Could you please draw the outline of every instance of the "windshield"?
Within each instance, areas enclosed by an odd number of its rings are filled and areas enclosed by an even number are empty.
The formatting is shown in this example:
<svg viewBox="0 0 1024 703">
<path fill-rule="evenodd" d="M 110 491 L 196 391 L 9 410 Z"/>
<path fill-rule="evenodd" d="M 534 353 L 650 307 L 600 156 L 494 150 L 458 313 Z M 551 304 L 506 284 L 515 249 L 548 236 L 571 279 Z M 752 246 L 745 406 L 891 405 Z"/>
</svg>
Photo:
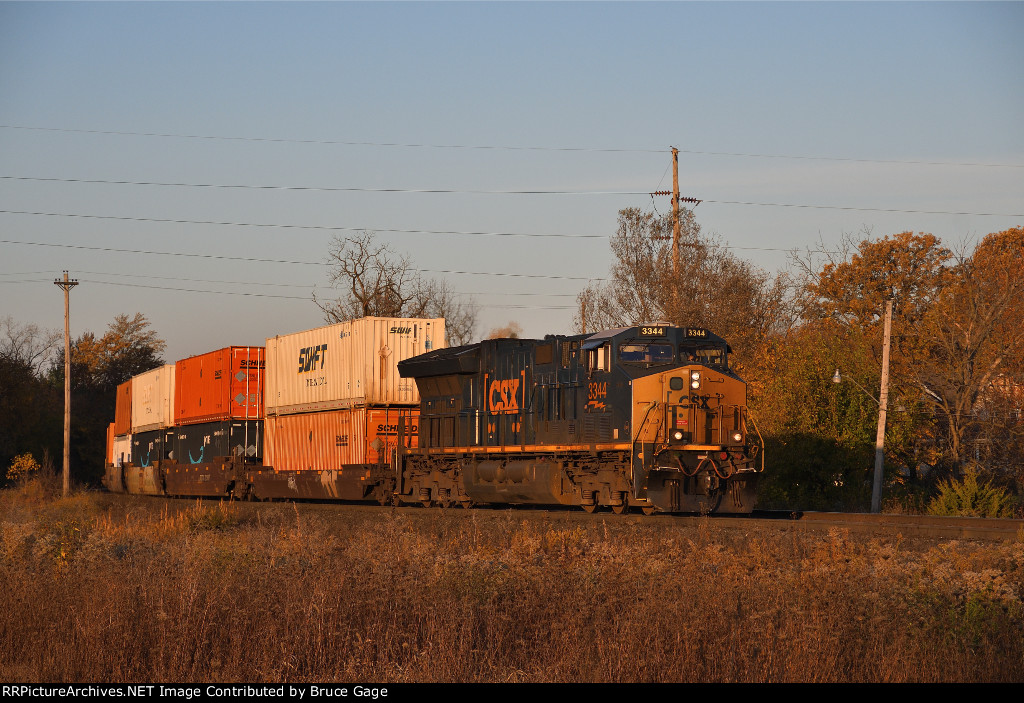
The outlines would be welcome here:
<svg viewBox="0 0 1024 703">
<path fill-rule="evenodd" d="M 632 343 L 620 345 L 619 350 L 619 358 L 622 363 L 668 363 L 673 361 L 673 348 L 671 344 L 659 343 Z"/>
<path fill-rule="evenodd" d="M 680 349 L 680 362 L 685 364 L 688 363 L 696 363 L 725 368 L 727 363 L 726 358 L 726 351 L 724 347 L 703 345 L 705 346 L 685 346 Z"/>
</svg>

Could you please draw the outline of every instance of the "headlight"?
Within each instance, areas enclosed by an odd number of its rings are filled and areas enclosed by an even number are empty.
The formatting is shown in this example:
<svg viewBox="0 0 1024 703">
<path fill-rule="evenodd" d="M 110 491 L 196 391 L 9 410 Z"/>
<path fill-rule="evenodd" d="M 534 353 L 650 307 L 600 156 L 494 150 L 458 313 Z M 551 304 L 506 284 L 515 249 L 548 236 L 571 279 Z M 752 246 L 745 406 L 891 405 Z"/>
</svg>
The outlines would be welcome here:
<svg viewBox="0 0 1024 703">
<path fill-rule="evenodd" d="M 684 433 L 680 430 L 676 430 L 672 432 L 672 437 L 674 441 L 682 441 L 684 437 Z"/>
<path fill-rule="evenodd" d="M 701 376 L 700 371 L 692 371 L 690 374 L 690 385 L 692 389 L 699 389 L 701 385 Z"/>
<path fill-rule="evenodd" d="M 732 438 L 735 443 L 741 443 L 743 440 L 743 435 L 741 431 L 737 431 L 732 434 Z"/>
</svg>

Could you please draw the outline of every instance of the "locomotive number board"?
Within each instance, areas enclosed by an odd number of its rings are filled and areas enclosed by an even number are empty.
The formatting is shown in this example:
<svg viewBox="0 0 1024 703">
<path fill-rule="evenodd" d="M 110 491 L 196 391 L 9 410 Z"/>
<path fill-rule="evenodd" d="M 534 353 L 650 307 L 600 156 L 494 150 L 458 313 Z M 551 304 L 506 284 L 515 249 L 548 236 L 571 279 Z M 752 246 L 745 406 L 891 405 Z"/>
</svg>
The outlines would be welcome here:
<svg viewBox="0 0 1024 703">
<path fill-rule="evenodd" d="M 666 326 L 640 326 L 639 331 L 641 336 L 661 337 L 665 336 L 666 330 Z"/>
</svg>

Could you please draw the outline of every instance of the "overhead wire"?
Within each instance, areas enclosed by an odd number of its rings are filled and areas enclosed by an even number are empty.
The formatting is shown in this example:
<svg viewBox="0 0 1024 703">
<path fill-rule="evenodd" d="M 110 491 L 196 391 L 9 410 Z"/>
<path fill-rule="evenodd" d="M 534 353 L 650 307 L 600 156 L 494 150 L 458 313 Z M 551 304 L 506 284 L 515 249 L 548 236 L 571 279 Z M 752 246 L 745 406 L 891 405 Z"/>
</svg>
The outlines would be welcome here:
<svg viewBox="0 0 1024 703">
<path fill-rule="evenodd" d="M 325 192 L 358 192 L 383 193 L 432 194 L 517 195 L 559 195 L 586 196 L 629 195 L 633 196 L 650 195 L 649 191 L 580 191 L 558 190 L 484 190 L 462 189 L 424 189 L 300 186 L 199 183 L 89 179 L 0 175 L 0 180 L 28 181 L 90 184 L 227 189 Z M 714 204 L 768 207 L 799 208 L 867 212 L 885 212 L 889 213 L 970 216 L 1024 217 L 1024 213 L 1007 213 L 881 208 L 867 207 L 723 200 L 702 198 L 700 202 Z"/>
<path fill-rule="evenodd" d="M 105 252 L 186 257 L 249 262 L 321 266 L 329 266 L 329 262 L 262 258 L 183 252 L 177 252 L 131 249 L 124 248 L 22 241 L 1 239 L 0 244 L 8 244 L 88 250 Z M 605 280 L 601 278 L 565 276 L 561 275 L 529 274 L 501 272 L 487 272 L 417 268 L 418 271 L 429 273 L 447 273 L 451 274 L 563 280 L 576 280 L 580 281 Z"/>
<path fill-rule="evenodd" d="M 119 130 L 98 130 L 17 125 L 0 125 L 0 129 L 24 130 L 105 135 L 229 141 L 325 145 L 472 150 L 486 150 L 562 152 L 628 153 L 662 154 L 665 149 L 645 148 L 570 147 L 469 144 L 440 144 L 318 139 L 307 139 L 213 135 L 157 132 L 138 132 Z M 782 159 L 911 165 L 967 167 L 1024 168 L 1024 164 L 989 162 L 963 162 L 917 159 L 873 159 L 869 158 L 719 151 L 688 149 L 678 149 L 681 154 L 768 159 Z"/>
</svg>

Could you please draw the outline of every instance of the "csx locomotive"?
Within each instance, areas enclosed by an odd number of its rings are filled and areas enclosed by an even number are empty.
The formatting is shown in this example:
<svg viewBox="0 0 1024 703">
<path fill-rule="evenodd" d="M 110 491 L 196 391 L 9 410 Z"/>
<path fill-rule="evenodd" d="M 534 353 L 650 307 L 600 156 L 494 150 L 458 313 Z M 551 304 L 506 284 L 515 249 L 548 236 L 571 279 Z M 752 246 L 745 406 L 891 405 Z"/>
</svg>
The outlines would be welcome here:
<svg viewBox="0 0 1024 703">
<path fill-rule="evenodd" d="M 758 475 L 763 471 L 762 443 L 746 409 L 746 383 L 729 368 L 729 344 L 706 329 L 652 324 L 577 335 L 550 335 L 542 339 L 493 339 L 455 348 L 427 342 L 425 321 L 414 322 L 408 330 L 370 318 L 350 324 L 366 331 L 362 364 L 345 360 L 344 388 L 362 388 L 362 405 L 329 408 L 300 383 L 290 401 L 288 387 L 297 383 L 290 353 L 314 337 L 350 339 L 332 327 L 295 334 L 293 340 L 267 339 L 266 419 L 241 421 L 237 408 L 217 426 L 180 423 L 160 431 L 169 438 L 157 460 L 140 449 L 133 460 L 118 461 L 113 423 L 106 483 L 111 490 L 182 496 L 228 496 L 253 499 L 286 498 L 344 499 L 432 505 L 523 504 L 580 506 L 589 513 L 605 505 L 620 514 L 635 506 L 645 512 L 747 513 L 753 510 Z M 176 386 L 179 417 L 186 406 L 206 407 L 184 381 L 188 360 L 183 360 Z M 222 430 L 239 451 L 220 449 L 210 428 Z M 192 434 L 202 438 L 209 452 L 185 443 Z M 330 342 L 331 362 L 341 362 L 339 342 Z M 235 370 L 228 375 L 242 384 L 252 369 Z M 326 365 L 319 364 L 317 373 L 334 385 Z M 234 442 L 235 426 L 245 429 L 245 442 Z M 238 393 L 240 399 L 263 397 L 262 386 L 257 394 Z"/>
<path fill-rule="evenodd" d="M 618 514 L 635 505 L 648 514 L 658 511 L 744 513 L 753 510 L 757 477 L 763 469 L 762 443 L 747 414 L 745 382 L 728 368 L 729 345 L 709 330 L 656 324 L 609 330 L 590 335 L 548 336 L 544 340 L 494 339 L 467 346 L 439 349 L 398 363 L 399 373 L 416 380 L 421 398 L 417 448 L 400 450 L 397 494 L 405 501 L 577 505 L 589 512 L 606 505 Z"/>
</svg>

